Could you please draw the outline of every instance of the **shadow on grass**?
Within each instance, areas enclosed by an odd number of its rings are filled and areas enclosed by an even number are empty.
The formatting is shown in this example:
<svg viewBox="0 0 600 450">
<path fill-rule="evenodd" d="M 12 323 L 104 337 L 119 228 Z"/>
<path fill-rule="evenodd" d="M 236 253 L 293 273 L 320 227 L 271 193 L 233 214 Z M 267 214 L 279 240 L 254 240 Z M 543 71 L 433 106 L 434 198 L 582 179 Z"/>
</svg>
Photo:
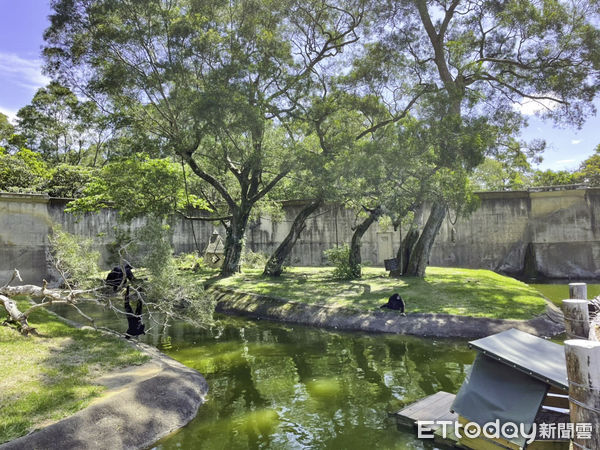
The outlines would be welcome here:
<svg viewBox="0 0 600 450">
<path fill-rule="evenodd" d="M 12 359 L 23 368 L 21 373 L 15 373 L 15 385 L 9 392 L 7 388 L 3 389 L 2 413 L 0 411 L 0 443 L 25 434 L 34 426 L 63 418 L 83 408 L 95 397 L 101 394 L 103 387 L 91 383 L 99 374 L 115 367 L 143 363 L 147 358 L 119 339 L 103 336 L 92 330 L 81 330 L 70 327 L 46 311 L 37 309 L 30 317 L 29 323 L 38 329 L 40 336 L 23 337 L 15 330 L 8 334 L 10 342 L 5 348 L 6 354 L 13 352 Z M 22 311 L 29 306 L 28 302 L 20 300 L 19 307 Z"/>
<path fill-rule="evenodd" d="M 393 293 L 398 292 L 406 302 L 408 312 L 457 314 L 467 316 L 509 319 L 529 319 L 544 312 L 545 304 L 543 297 L 534 289 L 516 280 L 486 271 L 463 269 L 445 269 L 435 268 L 425 279 L 414 277 L 389 278 L 383 270 L 369 269 L 360 280 L 343 281 L 331 278 L 331 269 L 325 268 L 318 272 L 311 270 L 304 272 L 299 267 L 278 278 L 264 278 L 252 273 L 246 273 L 221 281 L 221 285 L 238 290 L 313 304 L 323 304 L 369 310 L 379 308 Z"/>
</svg>

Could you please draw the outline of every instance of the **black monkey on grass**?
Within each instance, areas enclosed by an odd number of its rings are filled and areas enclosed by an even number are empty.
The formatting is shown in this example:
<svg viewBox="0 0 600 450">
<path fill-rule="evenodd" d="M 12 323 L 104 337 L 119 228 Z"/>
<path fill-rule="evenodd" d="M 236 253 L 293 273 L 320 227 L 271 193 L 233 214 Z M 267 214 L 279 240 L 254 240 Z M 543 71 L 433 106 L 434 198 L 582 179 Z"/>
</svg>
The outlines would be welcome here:
<svg viewBox="0 0 600 450">
<path fill-rule="evenodd" d="M 380 307 L 381 308 L 386 308 L 400 311 L 401 315 L 405 316 L 405 303 L 401 296 L 397 293 L 394 293 L 393 295 L 389 297 L 388 302 Z"/>
</svg>

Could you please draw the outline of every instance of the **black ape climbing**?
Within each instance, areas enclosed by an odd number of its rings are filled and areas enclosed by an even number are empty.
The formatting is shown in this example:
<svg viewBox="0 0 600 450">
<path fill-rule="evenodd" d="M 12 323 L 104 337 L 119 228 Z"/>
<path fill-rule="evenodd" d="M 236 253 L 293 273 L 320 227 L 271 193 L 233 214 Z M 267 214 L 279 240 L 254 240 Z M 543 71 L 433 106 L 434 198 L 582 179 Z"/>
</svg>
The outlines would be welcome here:
<svg viewBox="0 0 600 450">
<path fill-rule="evenodd" d="M 129 263 L 125 263 L 124 267 L 118 266 L 114 267 L 108 275 L 105 281 L 105 284 L 112 287 L 115 293 L 118 289 L 123 283 L 123 267 L 125 270 L 126 279 L 132 282 L 135 278 L 132 272 L 132 267 Z"/>
<path fill-rule="evenodd" d="M 130 296 L 130 288 L 131 287 L 127 286 L 125 294 L 124 308 L 127 314 L 128 326 L 126 333 L 126 338 L 130 338 L 132 336 L 136 336 L 140 335 L 145 334 L 145 326 L 142 322 L 142 308 L 143 304 L 141 298 L 138 299 L 135 314 L 131 308 L 129 294 Z"/>
</svg>

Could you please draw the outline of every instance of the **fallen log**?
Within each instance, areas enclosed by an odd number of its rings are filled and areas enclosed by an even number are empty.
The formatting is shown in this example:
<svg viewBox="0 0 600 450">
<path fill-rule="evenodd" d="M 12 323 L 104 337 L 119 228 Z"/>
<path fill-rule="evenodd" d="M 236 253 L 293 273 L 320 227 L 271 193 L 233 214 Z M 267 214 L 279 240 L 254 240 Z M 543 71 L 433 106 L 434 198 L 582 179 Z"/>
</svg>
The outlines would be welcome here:
<svg viewBox="0 0 600 450">
<path fill-rule="evenodd" d="M 15 279 L 22 280 L 17 269 L 15 269 L 11 278 L 4 286 L 0 287 L 0 300 L 7 314 L 7 318 L 2 325 L 15 325 L 20 332 L 25 335 L 36 334 L 36 329 L 28 323 L 28 319 L 31 313 L 40 308 L 44 308 L 56 304 L 68 304 L 73 306 L 85 317 L 93 323 L 93 320 L 81 312 L 76 305 L 78 297 L 96 290 L 71 290 L 67 292 L 56 289 L 47 289 L 47 280 L 43 280 L 42 286 L 32 285 L 8 286 Z M 33 305 L 23 312 L 20 311 L 16 302 L 11 298 L 17 296 L 27 296 L 34 299 L 40 299 L 42 301 Z"/>
</svg>

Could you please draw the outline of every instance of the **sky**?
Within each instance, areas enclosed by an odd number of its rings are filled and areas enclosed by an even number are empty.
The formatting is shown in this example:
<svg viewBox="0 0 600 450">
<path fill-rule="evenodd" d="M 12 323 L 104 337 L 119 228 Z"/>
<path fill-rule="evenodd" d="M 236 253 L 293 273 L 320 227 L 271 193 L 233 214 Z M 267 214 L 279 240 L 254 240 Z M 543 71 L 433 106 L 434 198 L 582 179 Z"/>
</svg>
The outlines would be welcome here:
<svg viewBox="0 0 600 450">
<path fill-rule="evenodd" d="M 41 73 L 41 48 L 43 44 L 43 32 L 49 26 L 48 16 L 50 12 L 49 0 L 0 0 L 0 111 L 13 120 L 18 110 L 30 102 L 36 90 L 48 83 L 49 79 Z M 600 142 L 600 116 L 590 117 L 581 129 L 556 127 L 550 121 L 544 121 L 533 115 L 535 108 L 532 104 L 522 106 L 522 111 L 529 116 L 529 126 L 523 132 L 521 137 L 528 141 L 534 139 L 545 139 L 548 147 L 543 155 L 544 160 L 539 167 L 540 169 L 565 170 L 576 169 L 582 161 L 593 154 L 593 150 Z M 600 99 L 596 99 L 596 106 L 600 111 Z"/>
</svg>

